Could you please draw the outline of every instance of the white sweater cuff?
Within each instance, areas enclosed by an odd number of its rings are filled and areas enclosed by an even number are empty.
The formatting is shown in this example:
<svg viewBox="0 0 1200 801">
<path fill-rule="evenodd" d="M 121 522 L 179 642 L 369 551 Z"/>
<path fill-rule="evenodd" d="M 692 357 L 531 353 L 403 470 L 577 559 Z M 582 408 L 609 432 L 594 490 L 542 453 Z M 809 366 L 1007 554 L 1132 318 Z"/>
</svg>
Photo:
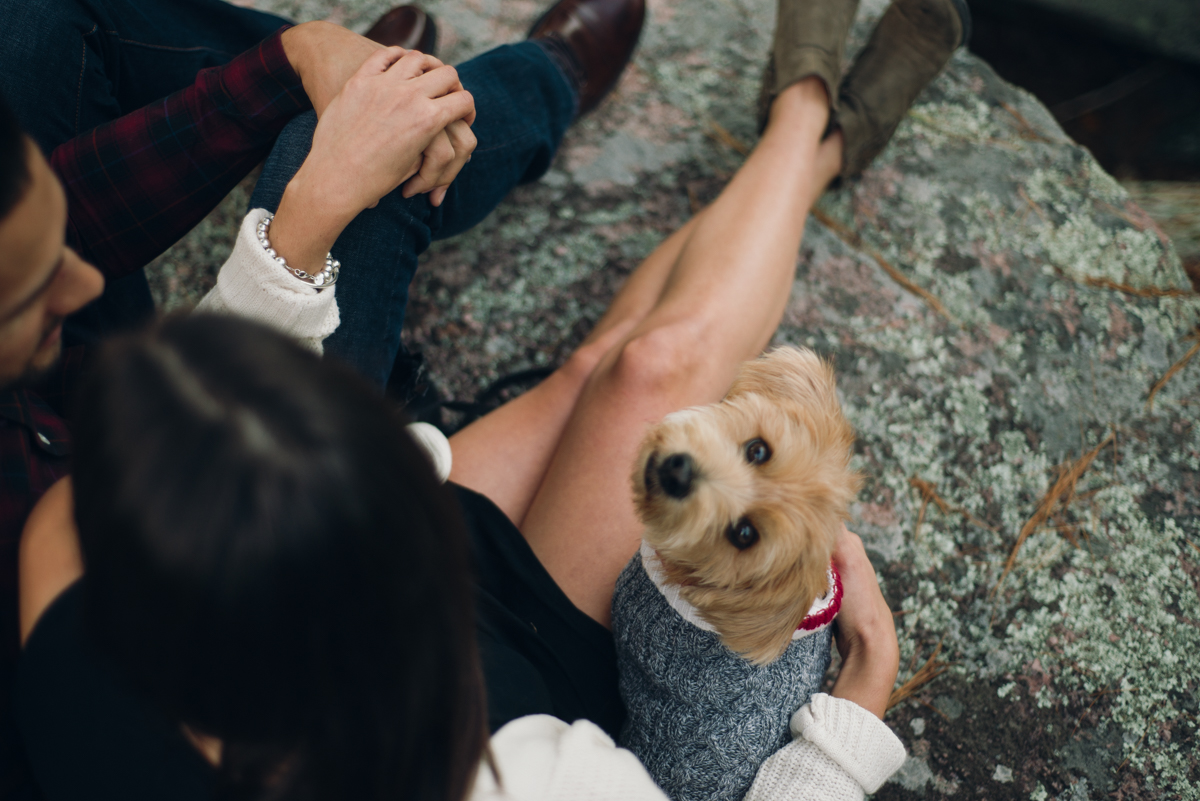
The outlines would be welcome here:
<svg viewBox="0 0 1200 801">
<path fill-rule="evenodd" d="M 874 793 L 905 762 L 906 752 L 902 743 L 886 724 L 874 715 L 851 701 L 819 693 L 812 696 L 809 703 L 794 714 L 791 720 L 791 728 L 794 738 L 803 738 L 816 746 L 861 786 L 866 793 Z"/>
<path fill-rule="evenodd" d="M 446 436 L 437 428 L 431 424 L 422 422 L 418 422 L 407 425 L 407 432 L 428 457 L 439 479 L 443 483 L 447 480 L 450 474 L 452 465 L 452 453 L 450 444 Z"/>
<path fill-rule="evenodd" d="M 198 303 L 196 311 L 232 314 L 258 321 L 294 338 L 318 352 L 322 352 L 322 341 L 336 329 L 340 322 L 334 287 L 319 290 L 293 277 L 268 255 L 257 239 L 256 225 L 269 214 L 264 209 L 254 209 L 244 219 L 232 253 L 219 272 L 216 286 Z"/>
</svg>

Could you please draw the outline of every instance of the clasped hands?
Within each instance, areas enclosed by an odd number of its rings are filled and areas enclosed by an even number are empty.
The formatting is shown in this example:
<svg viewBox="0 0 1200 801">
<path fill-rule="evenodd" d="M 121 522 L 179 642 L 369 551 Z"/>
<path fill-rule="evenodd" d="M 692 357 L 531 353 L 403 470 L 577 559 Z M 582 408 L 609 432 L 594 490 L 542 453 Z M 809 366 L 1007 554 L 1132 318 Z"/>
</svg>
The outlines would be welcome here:
<svg viewBox="0 0 1200 801">
<path fill-rule="evenodd" d="M 272 227 L 272 246 L 294 266 L 310 272 L 319 266 L 341 232 L 362 210 L 376 206 L 381 198 L 400 187 L 405 198 L 426 192 L 433 207 L 442 204 L 449 186 L 470 157 L 477 143 L 470 127 L 475 118 L 474 99 L 463 87 L 454 68 L 429 55 L 396 47 L 385 48 L 334 24 L 305 23 L 285 31 L 282 38 L 286 55 L 301 79 L 319 118 L 310 153 L 285 190 Z"/>
</svg>

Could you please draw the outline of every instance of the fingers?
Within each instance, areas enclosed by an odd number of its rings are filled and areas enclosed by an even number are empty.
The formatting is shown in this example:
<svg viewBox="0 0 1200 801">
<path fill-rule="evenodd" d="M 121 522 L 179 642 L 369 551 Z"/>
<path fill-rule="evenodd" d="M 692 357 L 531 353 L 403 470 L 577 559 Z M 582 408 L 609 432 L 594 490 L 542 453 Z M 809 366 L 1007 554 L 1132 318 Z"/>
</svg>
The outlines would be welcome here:
<svg viewBox="0 0 1200 801">
<path fill-rule="evenodd" d="M 438 185 L 430 197 L 431 204 L 435 207 L 440 206 L 445 197 L 450 184 L 455 180 L 462 169 L 470 160 L 477 143 L 476 138 L 469 125 L 464 120 L 457 120 L 446 127 L 445 131 L 453 147 L 455 155 L 443 172 Z"/>
<path fill-rule="evenodd" d="M 427 191 L 439 185 L 441 176 L 454 157 L 453 146 L 446 131 L 442 130 L 436 134 L 430 144 L 423 153 L 424 158 L 418 173 L 404 185 L 402 192 L 403 196 L 408 198 Z"/>
<path fill-rule="evenodd" d="M 426 71 L 413 78 L 425 96 L 432 98 L 437 98 L 463 89 L 457 72 L 454 67 L 444 65 L 439 67 Z"/>
<path fill-rule="evenodd" d="M 436 104 L 440 117 L 440 121 L 443 127 L 447 126 L 455 120 L 463 120 L 469 127 L 475 120 L 475 108 L 474 99 L 470 92 L 463 90 L 458 90 L 437 99 Z"/>
<path fill-rule="evenodd" d="M 843 525 L 841 533 L 838 538 L 833 556 L 839 570 L 842 574 L 855 572 L 864 562 L 874 572 L 866 555 L 865 548 L 860 537 L 849 530 Z"/>
<path fill-rule="evenodd" d="M 389 48 L 389 50 L 399 50 L 403 55 L 387 70 L 389 77 L 404 80 L 414 79 L 431 73 L 441 73 L 446 70 L 450 70 L 452 82 L 457 82 L 457 72 L 451 67 L 446 67 L 441 61 L 434 57 L 417 51 L 404 51 L 400 48 Z M 444 83 L 446 79 L 444 75 L 439 81 Z M 442 93 L 451 90 L 446 88 Z"/>
<path fill-rule="evenodd" d="M 438 185 L 447 185 L 452 182 L 470 159 L 477 144 L 477 140 L 471 128 L 466 121 L 459 119 L 447 126 L 445 130 L 454 151 L 454 157 L 444 173 Z"/>
<path fill-rule="evenodd" d="M 476 137 L 464 120 L 455 120 L 438 133 L 425 153 L 419 174 L 405 184 L 402 193 L 406 197 L 434 190 L 429 202 L 436 207 L 440 205 L 446 194 L 446 189 L 470 159 L 477 143 Z"/>
<path fill-rule="evenodd" d="M 373 52 L 363 63 L 354 75 L 358 76 L 378 75 L 386 72 L 410 52 L 398 47 L 388 47 Z"/>
</svg>

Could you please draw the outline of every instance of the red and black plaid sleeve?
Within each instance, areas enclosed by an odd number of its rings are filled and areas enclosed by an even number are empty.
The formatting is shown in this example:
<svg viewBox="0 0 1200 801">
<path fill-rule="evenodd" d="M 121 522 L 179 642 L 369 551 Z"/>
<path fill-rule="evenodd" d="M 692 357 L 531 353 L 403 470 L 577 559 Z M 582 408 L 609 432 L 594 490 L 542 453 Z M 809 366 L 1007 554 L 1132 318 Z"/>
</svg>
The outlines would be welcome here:
<svg viewBox="0 0 1200 801">
<path fill-rule="evenodd" d="M 195 226 L 266 155 L 283 126 L 298 113 L 311 107 L 299 78 L 286 57 L 281 39 L 283 28 L 266 41 L 223 66 L 200 71 L 193 86 L 64 143 L 51 154 L 50 163 L 64 185 L 68 201 L 68 243 L 111 278 L 118 278 L 147 264 Z"/>
</svg>

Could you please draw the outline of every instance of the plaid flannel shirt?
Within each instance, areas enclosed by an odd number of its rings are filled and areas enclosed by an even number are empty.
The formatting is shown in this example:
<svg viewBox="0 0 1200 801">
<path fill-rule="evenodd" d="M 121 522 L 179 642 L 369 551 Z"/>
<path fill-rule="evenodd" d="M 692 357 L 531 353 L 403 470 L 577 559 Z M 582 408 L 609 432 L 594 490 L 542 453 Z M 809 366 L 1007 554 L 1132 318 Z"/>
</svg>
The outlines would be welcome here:
<svg viewBox="0 0 1200 801">
<path fill-rule="evenodd" d="M 192 86 L 66 142 L 53 152 L 48 160 L 64 186 L 68 203 L 67 243 L 112 281 L 144 266 L 197 224 L 268 152 L 285 123 L 311 106 L 300 80 L 287 59 L 280 36 L 284 29 L 225 65 L 199 72 Z M 46 384 L 0 392 L 0 664 L 11 664 L 17 653 L 17 553 L 20 534 L 29 512 L 44 492 L 70 469 L 70 436 L 64 419 L 73 385 L 83 363 L 83 349 L 72 348 Z"/>
</svg>

